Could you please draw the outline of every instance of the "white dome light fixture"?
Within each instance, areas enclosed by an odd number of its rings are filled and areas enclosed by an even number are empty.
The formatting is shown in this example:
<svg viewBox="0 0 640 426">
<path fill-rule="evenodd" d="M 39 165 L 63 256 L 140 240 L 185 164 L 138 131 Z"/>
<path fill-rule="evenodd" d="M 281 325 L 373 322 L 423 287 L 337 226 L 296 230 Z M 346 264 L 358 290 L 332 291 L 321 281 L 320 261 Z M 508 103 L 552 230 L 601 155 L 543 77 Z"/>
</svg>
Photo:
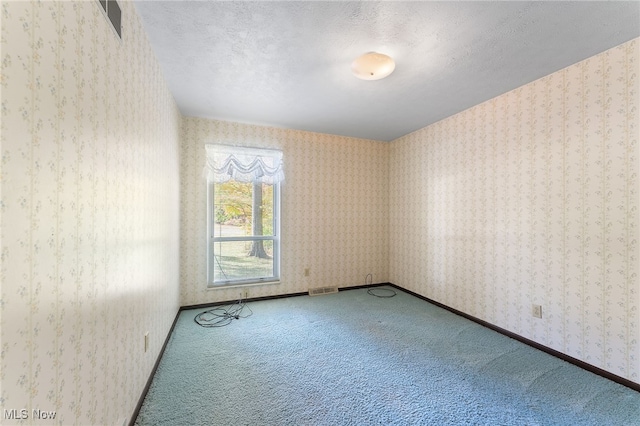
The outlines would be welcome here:
<svg viewBox="0 0 640 426">
<path fill-rule="evenodd" d="M 378 80 L 386 77 L 394 71 L 395 67 L 395 63 L 393 59 L 387 55 L 375 52 L 369 52 L 359 57 L 352 62 L 351 69 L 355 76 L 363 80 Z"/>
</svg>

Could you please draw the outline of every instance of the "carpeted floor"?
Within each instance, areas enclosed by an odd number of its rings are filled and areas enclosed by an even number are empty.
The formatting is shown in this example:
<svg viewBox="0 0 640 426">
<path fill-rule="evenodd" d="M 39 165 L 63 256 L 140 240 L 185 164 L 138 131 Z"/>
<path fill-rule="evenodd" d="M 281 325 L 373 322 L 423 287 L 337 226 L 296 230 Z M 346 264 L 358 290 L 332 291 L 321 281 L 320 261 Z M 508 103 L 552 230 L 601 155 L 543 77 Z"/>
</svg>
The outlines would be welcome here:
<svg viewBox="0 0 640 426">
<path fill-rule="evenodd" d="M 202 328 L 194 322 L 195 315 L 207 309 L 182 311 L 135 424 L 146 425 L 640 425 L 640 393 L 593 374 L 400 291 L 392 298 L 378 298 L 367 294 L 366 288 L 317 297 L 304 296 L 249 303 L 253 315 L 219 328 Z"/>
</svg>

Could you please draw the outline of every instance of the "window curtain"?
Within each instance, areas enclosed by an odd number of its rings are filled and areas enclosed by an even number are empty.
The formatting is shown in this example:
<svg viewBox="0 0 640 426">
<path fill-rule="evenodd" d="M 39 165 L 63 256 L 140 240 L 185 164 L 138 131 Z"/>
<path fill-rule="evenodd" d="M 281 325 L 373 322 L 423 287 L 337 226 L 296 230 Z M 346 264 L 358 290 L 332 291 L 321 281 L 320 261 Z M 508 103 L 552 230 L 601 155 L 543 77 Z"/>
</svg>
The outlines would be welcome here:
<svg viewBox="0 0 640 426">
<path fill-rule="evenodd" d="M 284 181 L 284 176 L 282 160 L 284 154 L 279 150 L 239 147 L 208 144 L 206 148 L 207 159 L 204 174 L 209 182 L 222 183 L 233 179 L 240 182 L 246 182 L 273 184 Z"/>
</svg>

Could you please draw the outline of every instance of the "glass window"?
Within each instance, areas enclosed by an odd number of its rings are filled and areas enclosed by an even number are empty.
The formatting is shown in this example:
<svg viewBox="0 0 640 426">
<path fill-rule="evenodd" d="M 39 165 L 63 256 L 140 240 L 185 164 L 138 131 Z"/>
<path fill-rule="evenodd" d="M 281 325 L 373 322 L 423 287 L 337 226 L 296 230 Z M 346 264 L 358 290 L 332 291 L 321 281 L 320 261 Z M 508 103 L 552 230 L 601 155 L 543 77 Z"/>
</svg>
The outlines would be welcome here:
<svg viewBox="0 0 640 426">
<path fill-rule="evenodd" d="M 213 202 L 211 206 L 213 213 L 211 228 L 213 232 L 210 239 L 210 250 L 212 255 L 210 269 L 213 273 L 213 285 L 248 282 L 270 281 L 279 279 L 278 236 L 278 202 L 279 184 L 247 183 L 230 180 L 223 183 L 212 183 Z"/>
<path fill-rule="evenodd" d="M 207 177 L 208 187 L 208 282 L 209 286 L 275 281 L 279 280 L 279 256 L 280 240 L 279 235 L 280 185 L 284 177 L 281 151 L 218 145 L 207 145 L 207 164 L 204 171 Z"/>
</svg>

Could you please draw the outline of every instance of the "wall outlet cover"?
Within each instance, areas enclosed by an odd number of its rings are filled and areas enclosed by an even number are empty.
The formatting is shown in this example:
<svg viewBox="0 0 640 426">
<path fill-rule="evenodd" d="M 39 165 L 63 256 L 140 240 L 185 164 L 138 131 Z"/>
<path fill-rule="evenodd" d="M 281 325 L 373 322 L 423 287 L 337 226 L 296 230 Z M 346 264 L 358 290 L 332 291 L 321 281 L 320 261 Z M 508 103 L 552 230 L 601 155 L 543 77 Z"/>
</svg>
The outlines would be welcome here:
<svg viewBox="0 0 640 426">
<path fill-rule="evenodd" d="M 536 304 L 532 305 L 532 315 L 537 318 L 542 318 L 542 306 L 540 305 L 534 305 Z"/>
</svg>

